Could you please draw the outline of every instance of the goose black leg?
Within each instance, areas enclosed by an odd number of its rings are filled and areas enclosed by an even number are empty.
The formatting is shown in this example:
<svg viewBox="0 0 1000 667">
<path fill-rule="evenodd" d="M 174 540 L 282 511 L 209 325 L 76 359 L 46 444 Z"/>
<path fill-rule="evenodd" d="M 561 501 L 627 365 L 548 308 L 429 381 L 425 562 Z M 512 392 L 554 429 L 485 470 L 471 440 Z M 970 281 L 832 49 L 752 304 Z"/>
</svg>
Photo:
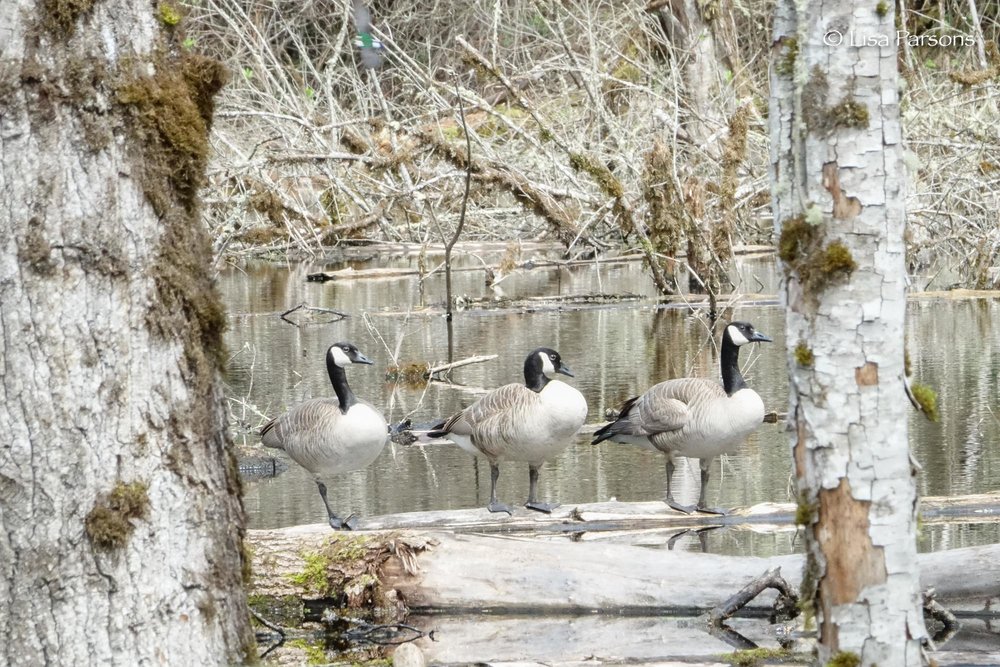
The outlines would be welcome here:
<svg viewBox="0 0 1000 667">
<path fill-rule="evenodd" d="M 491 513 L 501 512 L 505 512 L 509 515 L 513 514 L 512 510 L 508 505 L 498 502 L 496 494 L 496 485 L 499 475 L 499 468 L 497 464 L 490 462 L 491 478 L 491 488 L 490 501 L 487 508 Z"/>
<path fill-rule="evenodd" d="M 327 496 L 327 489 L 323 482 L 317 479 L 316 483 L 327 511 L 330 525 L 335 530 L 353 530 L 357 524 L 357 517 L 353 514 L 346 519 L 342 519 L 335 515 L 330 507 Z"/>
<path fill-rule="evenodd" d="M 545 513 L 551 513 L 552 510 L 559 506 L 558 503 L 546 503 L 538 502 L 536 498 L 539 471 L 538 466 L 529 464 L 529 493 L 525 508 Z"/>
<path fill-rule="evenodd" d="M 711 508 L 706 506 L 706 493 L 709 477 L 709 469 L 712 459 L 700 459 L 701 476 L 701 486 L 698 503 L 695 509 L 699 512 L 724 516 L 728 514 L 728 510 L 717 508 Z"/>
<path fill-rule="evenodd" d="M 695 510 L 695 506 L 686 506 L 681 504 L 674 500 L 671 489 L 671 482 L 675 467 L 672 458 L 668 457 L 666 463 L 666 496 L 665 501 L 672 509 L 686 514 L 690 514 Z"/>
</svg>

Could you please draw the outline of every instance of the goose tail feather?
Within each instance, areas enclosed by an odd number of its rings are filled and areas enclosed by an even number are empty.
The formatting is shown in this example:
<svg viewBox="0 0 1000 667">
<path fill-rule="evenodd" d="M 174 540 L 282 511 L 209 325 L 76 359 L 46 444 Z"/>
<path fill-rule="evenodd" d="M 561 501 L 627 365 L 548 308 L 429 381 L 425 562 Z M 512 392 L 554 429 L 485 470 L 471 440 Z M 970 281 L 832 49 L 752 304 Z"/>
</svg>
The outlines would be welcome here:
<svg viewBox="0 0 1000 667">
<path fill-rule="evenodd" d="M 595 432 L 591 444 L 596 445 L 619 434 L 631 434 L 632 428 L 629 417 L 629 412 L 639 397 L 637 396 L 629 399 L 622 404 L 620 409 L 618 418 L 602 427 Z"/>
</svg>

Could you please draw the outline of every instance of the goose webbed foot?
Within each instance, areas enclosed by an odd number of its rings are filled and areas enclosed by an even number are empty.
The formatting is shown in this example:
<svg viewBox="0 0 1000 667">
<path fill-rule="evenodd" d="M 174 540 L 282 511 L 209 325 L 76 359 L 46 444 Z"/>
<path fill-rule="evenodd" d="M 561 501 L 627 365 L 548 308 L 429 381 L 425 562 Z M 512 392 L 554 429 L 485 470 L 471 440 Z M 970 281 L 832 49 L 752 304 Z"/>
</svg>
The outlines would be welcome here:
<svg viewBox="0 0 1000 667">
<path fill-rule="evenodd" d="M 711 514 L 721 516 L 725 516 L 729 514 L 731 510 L 727 509 L 706 507 L 699 504 L 693 509 L 700 513 Z"/>
<path fill-rule="evenodd" d="M 511 507 L 503 503 L 494 500 L 490 502 L 487 506 L 488 511 L 492 513 L 506 512 L 507 514 L 512 516 L 513 512 Z"/>
<path fill-rule="evenodd" d="M 674 500 L 672 497 L 669 496 L 663 500 L 669 507 L 679 512 L 690 515 L 698 508 L 694 505 L 683 505 Z"/>
<path fill-rule="evenodd" d="M 347 519 L 343 519 L 331 514 L 329 517 L 330 526 L 335 530 L 347 530 L 352 531 L 356 529 L 358 524 L 358 517 L 354 514 L 350 515 Z"/>
<path fill-rule="evenodd" d="M 524 507 L 528 509 L 548 514 L 550 513 L 556 508 L 560 506 L 558 503 L 546 503 L 528 500 L 525 504 Z"/>
</svg>

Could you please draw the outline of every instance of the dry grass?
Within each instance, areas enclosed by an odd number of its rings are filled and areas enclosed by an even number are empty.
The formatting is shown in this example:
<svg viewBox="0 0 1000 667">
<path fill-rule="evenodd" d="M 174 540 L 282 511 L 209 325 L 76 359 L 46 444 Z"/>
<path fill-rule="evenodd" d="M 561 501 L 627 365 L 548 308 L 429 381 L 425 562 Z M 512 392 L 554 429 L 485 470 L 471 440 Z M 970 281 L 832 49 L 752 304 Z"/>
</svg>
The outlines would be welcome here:
<svg viewBox="0 0 1000 667">
<path fill-rule="evenodd" d="M 909 238 L 908 245 L 909 271 L 920 278 L 916 287 L 946 288 L 953 286 L 997 288 L 1000 278 L 994 269 L 1000 262 L 1000 227 L 998 221 L 1000 197 L 1000 92 L 995 85 L 962 86 L 948 78 L 948 70 L 963 66 L 956 62 L 943 68 L 918 67 L 910 77 L 910 84 L 903 97 L 903 113 L 906 142 L 912 154 L 908 203 Z"/>
</svg>

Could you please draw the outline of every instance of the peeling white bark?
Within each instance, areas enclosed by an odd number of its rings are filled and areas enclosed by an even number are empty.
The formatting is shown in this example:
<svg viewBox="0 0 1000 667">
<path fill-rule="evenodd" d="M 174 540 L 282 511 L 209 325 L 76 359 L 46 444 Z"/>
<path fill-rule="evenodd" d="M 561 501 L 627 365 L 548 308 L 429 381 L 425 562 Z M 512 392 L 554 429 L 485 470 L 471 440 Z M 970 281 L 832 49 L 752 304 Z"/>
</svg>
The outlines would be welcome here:
<svg viewBox="0 0 1000 667">
<path fill-rule="evenodd" d="M 122 1 L 98 2 L 78 20 L 72 38 L 36 28 L 46 3 L 20 0 L 2 3 L 0 11 L 0 335 L 0 631 L 0 665 L 204 665 L 242 662 L 253 643 L 246 617 L 239 551 L 244 522 L 238 499 L 230 493 L 234 471 L 228 470 L 220 385 L 213 367 L 206 392 L 195 389 L 183 342 L 154 336 L 147 325 L 151 305 L 157 298 L 150 269 L 160 251 L 163 228 L 135 180 L 134 150 L 115 103 L 111 78 L 121 57 L 151 52 L 160 30 L 153 5 Z M 147 484 L 149 505 L 146 519 L 131 519 L 134 530 L 121 548 L 101 549 L 88 537 L 84 522 L 101 497 L 121 482 Z M 97 62 L 108 77 L 83 96 L 72 79 L 74 63 L 89 75 Z M 214 420 L 214 430 L 191 426 L 186 417 L 201 408 Z"/>
<path fill-rule="evenodd" d="M 903 387 L 905 284 L 904 253 L 904 174 L 898 107 L 895 34 L 891 2 L 886 16 L 880 18 L 873 2 L 779 2 L 775 15 L 771 81 L 772 192 L 776 231 L 801 214 L 825 232 L 825 242 L 841 241 L 858 265 L 851 275 L 819 289 L 806 286 L 793 260 L 781 292 L 788 308 L 786 330 L 789 343 L 790 415 L 794 415 L 793 447 L 801 499 L 815 509 L 807 540 L 807 579 L 814 579 L 821 664 L 841 650 L 859 655 L 863 665 L 922 665 L 921 643 L 926 637 L 920 605 L 916 561 L 916 491 L 909 459 L 906 398 Z M 847 100 L 864 106 L 869 116 L 866 126 L 845 127 L 836 123 L 832 109 Z M 802 367 L 793 354 L 799 342 L 813 351 L 813 367 Z M 817 71 L 825 75 L 827 87 L 817 85 Z M 790 39 L 795 39 L 798 55 L 790 57 Z"/>
</svg>

